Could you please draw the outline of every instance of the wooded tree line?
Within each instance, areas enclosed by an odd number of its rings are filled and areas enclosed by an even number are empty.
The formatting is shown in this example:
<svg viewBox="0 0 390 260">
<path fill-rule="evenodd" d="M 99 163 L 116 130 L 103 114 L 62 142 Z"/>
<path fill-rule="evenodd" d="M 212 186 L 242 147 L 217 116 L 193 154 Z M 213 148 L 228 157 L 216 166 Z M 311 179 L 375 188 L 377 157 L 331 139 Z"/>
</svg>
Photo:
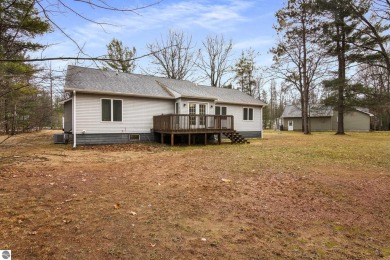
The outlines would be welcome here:
<svg viewBox="0 0 390 260">
<path fill-rule="evenodd" d="M 18 129 L 26 130 L 49 125 L 49 121 L 54 110 L 50 106 L 50 97 L 47 92 L 40 88 L 38 88 L 36 84 L 39 79 L 38 72 L 41 70 L 36 66 L 23 62 L 12 62 L 2 61 L 0 64 L 0 120 L 1 128 L 8 134 L 14 134 Z M 50 26 L 48 22 L 42 20 L 34 6 L 32 1 L 16 1 L 6 0 L 0 2 L 0 58 L 4 60 L 17 58 L 22 59 L 26 57 L 28 52 L 39 50 L 45 47 L 32 41 L 35 36 L 42 35 L 50 30 Z"/>
<path fill-rule="evenodd" d="M 236 62 L 228 59 L 233 47 L 231 41 L 227 44 L 221 39 L 208 37 L 203 43 L 204 49 L 197 57 L 191 49 L 191 38 L 185 38 L 183 33 L 170 32 L 167 40 L 148 45 L 149 50 L 153 53 L 153 63 L 159 65 L 156 73 L 170 78 L 185 79 L 195 68 L 199 69 L 204 78 L 210 81 L 210 86 L 236 88 L 269 104 L 264 110 L 264 126 L 273 127 L 276 118 L 280 117 L 286 103 L 297 103 L 302 109 L 302 129 L 305 134 L 310 134 L 309 113 L 311 106 L 320 104 L 334 107 L 338 113 L 338 127 L 337 134 L 344 134 L 344 113 L 358 107 L 368 108 L 375 116 L 373 128 L 377 130 L 390 130 L 390 84 L 389 33 L 390 25 L 389 20 L 390 0 L 289 0 L 284 7 L 276 13 L 277 21 L 275 28 L 278 34 L 278 41 L 275 47 L 270 50 L 274 57 L 274 64 L 268 68 L 258 66 L 255 61 L 259 54 L 250 49 L 243 52 Z M 227 81 L 221 85 L 222 76 L 227 76 Z M 225 59 L 215 59 L 222 56 Z M 268 89 L 264 88 L 266 82 Z"/>
<path fill-rule="evenodd" d="M 272 127 L 287 103 L 294 103 L 302 106 L 303 130 L 305 134 L 310 133 L 309 115 L 310 107 L 316 103 L 334 107 L 338 112 L 338 134 L 344 134 L 343 113 L 356 107 L 367 107 L 375 115 L 374 128 L 378 130 L 388 130 L 390 126 L 390 89 L 389 32 L 390 0 L 290 0 L 276 13 L 277 21 L 275 28 L 278 34 L 277 44 L 270 51 L 274 57 L 274 64 L 268 68 L 255 63 L 260 54 L 252 49 L 244 50 L 237 59 L 233 59 L 233 47 L 232 40 L 227 40 L 221 35 L 209 35 L 198 49 L 191 36 L 179 31 L 170 31 L 154 42 L 146 44 L 149 54 L 151 66 L 142 70 L 147 73 L 175 79 L 190 79 L 215 87 L 235 88 L 264 101 L 269 105 L 264 108 L 264 126 Z M 28 52 L 35 51 L 45 47 L 33 42 L 33 38 L 55 29 L 61 30 L 50 18 L 50 14 L 43 6 L 39 5 L 40 1 L 6 0 L 0 3 L 0 127 L 9 133 L 22 129 L 54 125 L 56 121 L 53 116 L 60 107 L 52 91 L 53 87 L 59 80 L 53 70 L 43 70 L 43 66 L 34 66 L 28 63 Z M 132 73 L 136 67 L 138 57 L 135 48 L 125 47 L 120 39 L 113 39 L 107 46 L 107 55 L 99 58 L 89 58 L 98 66 L 108 69 Z M 80 1 L 96 8 L 103 8 L 93 1 Z M 111 11 L 133 11 L 110 7 Z"/>
<path fill-rule="evenodd" d="M 299 100 L 302 108 L 303 130 L 305 134 L 310 133 L 309 122 L 309 107 L 318 100 L 323 104 L 334 107 L 338 112 L 338 127 L 337 134 L 344 134 L 344 128 L 343 117 L 345 112 L 357 107 L 367 107 L 375 116 L 374 128 L 378 130 L 390 130 L 390 90 L 389 33 L 390 25 L 389 21 L 390 1 L 386 0 L 289 0 L 286 6 L 277 12 L 278 23 L 275 27 L 279 35 L 279 41 L 276 47 L 272 49 L 275 59 L 274 69 L 279 77 L 294 88 L 299 94 Z M 312 99 L 317 88 L 321 94 L 320 98 Z"/>
</svg>

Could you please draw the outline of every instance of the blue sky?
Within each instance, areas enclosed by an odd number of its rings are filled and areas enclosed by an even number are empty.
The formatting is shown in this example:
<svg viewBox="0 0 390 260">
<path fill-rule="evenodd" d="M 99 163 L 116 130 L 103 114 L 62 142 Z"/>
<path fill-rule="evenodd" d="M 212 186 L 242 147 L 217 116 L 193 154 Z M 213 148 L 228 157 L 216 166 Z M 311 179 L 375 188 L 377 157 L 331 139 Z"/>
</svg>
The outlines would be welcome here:
<svg viewBox="0 0 390 260">
<path fill-rule="evenodd" d="M 164 0 L 159 3 L 148 8 L 137 11 L 137 14 L 132 13 L 112 12 L 91 7 L 85 4 L 77 3 L 73 1 L 66 1 L 70 6 L 92 20 L 113 24 L 116 26 L 104 25 L 103 27 L 80 18 L 63 9 L 63 13 L 56 13 L 53 18 L 59 26 L 83 47 L 84 52 L 92 56 L 100 56 L 106 54 L 106 45 L 114 37 L 122 41 L 124 45 L 137 48 L 137 55 L 143 55 L 147 53 L 146 45 L 164 37 L 170 29 L 182 31 L 188 35 L 192 35 L 193 42 L 197 49 L 201 48 L 203 40 L 209 35 L 221 34 L 227 39 L 233 39 L 233 58 L 237 57 L 243 49 L 253 48 L 261 54 L 256 62 L 260 65 L 270 65 L 272 57 L 267 53 L 275 42 L 276 34 L 272 26 L 276 22 L 274 13 L 283 6 L 283 0 L 233 0 L 229 1 L 211 0 L 190 1 L 178 0 Z M 50 57 L 67 56 L 77 56 L 78 50 L 76 46 L 59 31 L 55 31 L 38 39 L 42 43 L 52 45 L 42 53 L 36 54 L 36 56 Z M 109 4 L 123 8 L 131 8 L 151 4 L 154 0 L 144 1 L 109 0 Z M 141 73 L 140 68 L 147 69 L 150 62 L 150 58 L 146 58 L 137 61 L 138 67 L 136 72 Z M 71 60 L 67 62 L 53 62 L 53 68 L 65 68 L 67 64 L 73 63 Z"/>
</svg>

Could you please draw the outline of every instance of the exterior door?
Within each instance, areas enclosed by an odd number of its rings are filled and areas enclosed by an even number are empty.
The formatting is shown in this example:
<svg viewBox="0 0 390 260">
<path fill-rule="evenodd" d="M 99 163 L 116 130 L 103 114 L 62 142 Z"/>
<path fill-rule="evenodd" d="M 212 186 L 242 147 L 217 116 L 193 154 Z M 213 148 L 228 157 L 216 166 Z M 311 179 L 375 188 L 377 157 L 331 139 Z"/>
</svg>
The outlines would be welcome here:
<svg viewBox="0 0 390 260">
<path fill-rule="evenodd" d="M 293 125 L 293 120 L 289 120 L 288 123 L 288 131 L 293 131 L 294 130 Z"/>
<path fill-rule="evenodd" d="M 205 127 L 206 122 L 206 118 L 207 117 L 203 116 L 207 114 L 207 104 L 203 103 L 189 103 L 190 124 L 190 126 L 196 128 L 200 128 Z M 198 116 L 190 116 L 192 115 L 200 115 Z"/>
<path fill-rule="evenodd" d="M 196 113 L 196 103 L 190 103 L 189 106 L 189 113 L 190 117 L 189 118 L 190 122 L 190 126 L 192 127 L 196 127 L 196 116 L 192 116 L 190 115 L 195 115 Z"/>
<path fill-rule="evenodd" d="M 199 116 L 200 114 L 199 121 L 199 126 L 201 127 L 205 127 L 205 125 L 206 117 L 203 115 L 206 115 L 206 104 L 199 104 Z"/>
</svg>

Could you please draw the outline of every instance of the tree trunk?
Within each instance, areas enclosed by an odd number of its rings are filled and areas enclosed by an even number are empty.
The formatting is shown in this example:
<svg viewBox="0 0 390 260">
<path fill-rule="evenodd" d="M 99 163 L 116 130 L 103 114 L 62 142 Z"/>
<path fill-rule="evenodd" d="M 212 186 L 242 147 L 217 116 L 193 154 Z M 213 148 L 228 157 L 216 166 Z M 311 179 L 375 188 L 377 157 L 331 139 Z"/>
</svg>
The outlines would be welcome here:
<svg viewBox="0 0 390 260">
<path fill-rule="evenodd" d="M 8 136 L 9 134 L 9 124 L 8 119 L 9 121 L 7 107 L 8 105 L 7 98 L 5 98 L 4 105 L 4 114 L 5 128 L 5 132 Z"/>
<path fill-rule="evenodd" d="M 309 90 L 307 74 L 307 58 L 306 33 L 306 29 L 305 18 L 303 15 L 301 19 L 302 27 L 302 36 L 303 58 L 302 62 L 303 90 L 303 97 L 302 95 L 303 103 L 302 109 L 303 115 L 303 130 L 304 134 L 310 134 L 310 131 L 308 117 L 309 95 Z"/>
<path fill-rule="evenodd" d="M 338 113 L 338 126 L 336 134 L 342 135 L 345 134 L 344 129 L 344 111 L 345 107 L 344 100 L 344 94 L 346 82 L 346 61 L 345 57 L 346 47 L 346 36 L 345 29 L 342 25 L 337 27 L 337 35 L 338 41 L 337 40 L 338 63 L 338 103 L 337 107 Z M 342 19 L 341 24 L 345 24 L 344 23 L 344 18 L 339 18 Z"/>
</svg>

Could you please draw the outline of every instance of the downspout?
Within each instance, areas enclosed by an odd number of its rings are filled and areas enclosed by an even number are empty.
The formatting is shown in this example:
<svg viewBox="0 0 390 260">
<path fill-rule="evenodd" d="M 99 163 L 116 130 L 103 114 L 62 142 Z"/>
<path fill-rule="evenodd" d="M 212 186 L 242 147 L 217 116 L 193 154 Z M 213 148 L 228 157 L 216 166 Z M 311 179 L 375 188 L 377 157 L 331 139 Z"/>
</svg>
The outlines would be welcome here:
<svg viewBox="0 0 390 260">
<path fill-rule="evenodd" d="M 73 90 L 73 103 L 72 101 L 73 107 L 73 124 L 72 128 L 73 136 L 73 148 L 76 148 L 76 135 L 77 137 L 76 130 L 76 92 L 77 91 Z"/>
<path fill-rule="evenodd" d="M 263 120 L 263 106 L 261 106 L 260 115 L 260 127 L 261 135 L 261 139 L 265 137 L 262 136 L 264 135 Z"/>
</svg>

